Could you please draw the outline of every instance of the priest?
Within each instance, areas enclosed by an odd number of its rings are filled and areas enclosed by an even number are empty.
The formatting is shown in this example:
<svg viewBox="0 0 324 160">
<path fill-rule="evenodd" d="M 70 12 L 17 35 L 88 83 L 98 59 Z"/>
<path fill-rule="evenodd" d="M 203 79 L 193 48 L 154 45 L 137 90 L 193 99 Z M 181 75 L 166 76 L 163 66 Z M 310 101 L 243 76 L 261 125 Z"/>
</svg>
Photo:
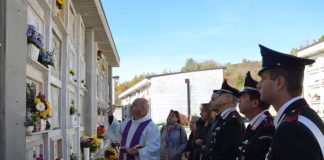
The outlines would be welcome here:
<svg viewBox="0 0 324 160">
<path fill-rule="evenodd" d="M 121 144 L 121 148 L 119 156 L 119 160 L 160 160 L 160 134 L 159 130 L 153 121 L 148 113 L 149 109 L 149 105 L 147 100 L 143 98 L 136 98 L 130 107 L 131 119 L 127 119 L 121 123 L 116 120 L 113 115 L 116 106 L 112 106 L 108 112 L 108 116 L 109 126 L 107 133 L 108 138 L 112 140 L 118 140 Z"/>
</svg>

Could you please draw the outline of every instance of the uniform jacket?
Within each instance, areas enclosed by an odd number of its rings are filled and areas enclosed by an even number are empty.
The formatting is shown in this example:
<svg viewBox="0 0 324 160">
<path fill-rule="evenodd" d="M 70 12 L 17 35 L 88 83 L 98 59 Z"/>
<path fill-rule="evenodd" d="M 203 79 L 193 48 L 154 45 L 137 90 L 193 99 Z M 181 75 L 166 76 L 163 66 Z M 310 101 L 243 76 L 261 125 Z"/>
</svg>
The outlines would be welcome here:
<svg viewBox="0 0 324 160">
<path fill-rule="evenodd" d="M 323 139 L 324 130 L 324 126 L 323 122 L 313 109 L 311 109 L 307 103 L 303 98 L 299 98 L 288 106 L 280 116 L 282 120 L 277 127 L 277 130 L 274 137 L 269 154 L 268 159 L 271 160 L 286 160 L 290 159 L 295 160 L 324 160 L 323 155 L 321 151 L 320 144 L 323 145 L 324 141 L 318 142 L 313 133 L 307 126 L 311 126 L 313 123 L 321 134 L 321 138 Z M 306 124 L 302 123 L 302 119 L 308 119 L 310 123 Z"/>
<path fill-rule="evenodd" d="M 273 124 L 273 118 L 269 112 L 265 111 L 260 113 L 257 118 L 253 124 L 249 124 L 245 132 L 244 138 L 239 149 L 240 151 L 237 159 L 240 160 L 264 160 L 267 153 L 268 153 L 272 140 L 272 138 L 275 132 L 275 128 Z"/>
<path fill-rule="evenodd" d="M 244 124 L 240 115 L 234 108 L 230 108 L 230 109 L 223 112 L 217 115 L 214 121 L 209 134 L 207 138 L 207 142 L 205 151 L 203 154 L 203 160 L 231 160 L 235 159 L 235 158 L 238 153 L 238 148 L 242 140 L 245 128 Z"/>
</svg>

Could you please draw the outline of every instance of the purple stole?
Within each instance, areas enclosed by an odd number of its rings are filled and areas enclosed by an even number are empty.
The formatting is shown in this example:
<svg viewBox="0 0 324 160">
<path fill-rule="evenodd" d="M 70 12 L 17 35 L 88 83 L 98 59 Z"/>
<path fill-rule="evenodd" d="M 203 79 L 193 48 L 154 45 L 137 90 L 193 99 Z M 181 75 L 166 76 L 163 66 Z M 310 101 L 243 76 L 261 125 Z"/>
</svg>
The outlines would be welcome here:
<svg viewBox="0 0 324 160">
<path fill-rule="evenodd" d="M 150 119 L 143 122 L 141 122 L 135 132 L 130 144 L 129 148 L 131 148 L 138 144 L 143 131 L 146 127 L 151 121 L 151 119 Z M 128 137 L 128 133 L 130 129 L 132 122 L 132 120 L 129 120 L 126 125 L 123 131 L 122 135 L 121 146 L 124 147 L 125 147 L 127 138 Z M 124 160 L 123 154 L 126 152 L 123 150 L 121 150 L 119 156 L 119 160 Z M 127 154 L 127 160 L 135 160 L 135 157 Z"/>
</svg>

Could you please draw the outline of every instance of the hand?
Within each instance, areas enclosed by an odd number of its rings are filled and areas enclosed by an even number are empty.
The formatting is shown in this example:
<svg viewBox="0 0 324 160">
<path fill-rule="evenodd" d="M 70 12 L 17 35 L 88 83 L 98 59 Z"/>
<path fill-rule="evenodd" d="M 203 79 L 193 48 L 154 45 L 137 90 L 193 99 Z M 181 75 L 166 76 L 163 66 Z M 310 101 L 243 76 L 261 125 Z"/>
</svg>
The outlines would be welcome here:
<svg viewBox="0 0 324 160">
<path fill-rule="evenodd" d="M 199 146 L 201 146 L 203 144 L 203 140 L 200 139 L 196 139 L 198 140 L 195 140 L 195 144 Z"/>
<path fill-rule="evenodd" d="M 189 152 L 185 152 L 185 157 L 188 158 L 189 158 L 190 152 L 188 151 Z"/>
<path fill-rule="evenodd" d="M 109 115 L 107 116 L 112 116 L 115 110 L 115 105 L 111 105 L 108 109 L 107 114 Z"/>
<path fill-rule="evenodd" d="M 130 148 L 126 147 L 125 150 L 127 154 L 133 155 L 133 156 L 138 154 L 138 149 L 136 148 Z"/>
</svg>

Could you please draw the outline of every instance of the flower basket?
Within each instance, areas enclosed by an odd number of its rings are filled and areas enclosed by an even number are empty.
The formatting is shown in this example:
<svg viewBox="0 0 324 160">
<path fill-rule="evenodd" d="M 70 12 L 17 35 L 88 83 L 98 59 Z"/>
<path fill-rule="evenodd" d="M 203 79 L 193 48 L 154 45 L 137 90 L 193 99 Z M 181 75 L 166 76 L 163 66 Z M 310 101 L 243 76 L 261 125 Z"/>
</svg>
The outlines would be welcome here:
<svg viewBox="0 0 324 160">
<path fill-rule="evenodd" d="M 38 58 L 37 57 L 38 62 L 39 62 L 47 68 L 48 68 L 48 65 L 50 65 L 54 67 L 55 67 L 54 64 L 54 50 L 51 52 L 45 51 L 44 49 L 40 49 L 39 51 Z"/>
<path fill-rule="evenodd" d="M 32 59 L 36 60 L 37 61 L 39 54 L 40 51 L 39 48 L 38 48 L 33 44 L 29 43 L 27 47 L 28 51 L 28 56 Z"/>
</svg>

